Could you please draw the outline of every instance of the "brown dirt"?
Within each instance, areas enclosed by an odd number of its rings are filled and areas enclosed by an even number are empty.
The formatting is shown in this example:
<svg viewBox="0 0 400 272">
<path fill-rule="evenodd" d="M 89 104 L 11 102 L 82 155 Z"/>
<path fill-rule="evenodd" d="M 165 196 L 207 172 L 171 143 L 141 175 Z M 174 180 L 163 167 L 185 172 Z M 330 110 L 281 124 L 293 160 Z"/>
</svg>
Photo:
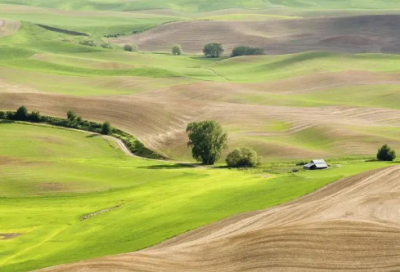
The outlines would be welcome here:
<svg viewBox="0 0 400 272">
<path fill-rule="evenodd" d="M 186 271 L 190 272 L 201 271 L 351 271 L 400 271 L 400 185 L 399 181 L 400 165 L 389 168 L 372 171 L 338 181 L 315 192 L 292 202 L 265 210 L 238 215 L 177 237 L 151 248 L 137 252 L 114 256 L 46 269 L 41 271 L 61 272 L 74 271 L 86 272 L 101 271 Z"/>
<path fill-rule="evenodd" d="M 203 47 L 206 43 L 213 42 L 222 43 L 228 54 L 234 46 L 241 45 L 255 46 L 264 48 L 268 54 L 281 54 L 308 51 L 312 50 L 323 51 L 348 52 L 381 52 L 384 47 L 387 52 L 391 45 L 400 43 L 400 35 L 397 29 L 400 22 L 400 15 L 376 15 L 372 16 L 359 16 L 298 19 L 248 22 L 240 21 L 223 22 L 209 21 L 176 22 L 159 26 L 153 29 L 137 35 L 112 39 L 116 44 L 124 44 L 130 42 L 137 43 L 142 50 L 153 51 L 169 51 L 173 44 L 181 44 L 185 52 L 192 53 L 201 53 Z"/>
<path fill-rule="evenodd" d="M 362 128 L 390 126 L 396 127 L 400 126 L 400 116 L 397 110 L 377 108 L 342 106 L 308 107 L 261 105 L 253 105 L 240 100 L 241 95 L 273 93 L 280 93 L 290 95 L 313 92 L 337 87 L 359 85 L 400 84 L 399 74 L 361 72 L 345 72 L 341 73 L 321 73 L 264 83 L 242 84 L 203 82 L 176 85 L 134 95 L 98 97 L 79 97 L 38 93 L 0 93 L 0 109 L 15 109 L 24 104 L 31 110 L 38 110 L 43 114 L 58 116 L 64 116 L 68 110 L 73 110 L 84 118 L 100 122 L 108 119 L 114 125 L 135 135 L 149 147 L 174 158 L 185 160 L 190 159 L 190 151 L 186 148 L 187 137 L 184 129 L 190 121 L 209 119 L 218 119 L 229 131 L 231 146 L 246 144 L 257 149 L 262 156 L 286 158 L 301 158 L 322 155 L 319 151 L 290 145 L 284 146 L 255 139 L 277 135 L 288 136 L 305 129 L 315 127 L 328 131 L 333 145 L 327 150 L 323 150 L 324 156 L 361 155 L 371 155 L 375 153 L 376 147 L 389 140 L 394 147 L 400 147 L 400 141 L 368 135 L 353 128 Z M 278 120 L 286 122 L 292 125 L 287 131 L 277 133 L 265 130 L 265 123 Z M 368 142 L 362 139 L 369 137 Z"/>
<path fill-rule="evenodd" d="M 20 233 L 0 233 L 0 240 L 8 240 L 13 239 L 17 237 L 23 235 Z"/>
<path fill-rule="evenodd" d="M 0 19 L 0 37 L 11 35 L 17 32 L 20 26 L 20 23 L 18 22 L 6 20 Z"/>
</svg>

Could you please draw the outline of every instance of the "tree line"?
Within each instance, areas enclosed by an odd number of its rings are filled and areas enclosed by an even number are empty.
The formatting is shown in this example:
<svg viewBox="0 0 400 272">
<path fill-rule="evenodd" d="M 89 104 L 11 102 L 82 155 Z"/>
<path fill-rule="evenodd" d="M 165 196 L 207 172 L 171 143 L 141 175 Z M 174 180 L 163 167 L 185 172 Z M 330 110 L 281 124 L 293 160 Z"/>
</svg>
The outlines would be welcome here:
<svg viewBox="0 0 400 272">
<path fill-rule="evenodd" d="M 237 46 L 232 50 L 231 57 L 243 56 L 248 55 L 264 55 L 264 49 L 256 47 L 244 46 Z M 212 58 L 217 58 L 221 56 L 225 50 L 222 45 L 223 44 L 217 43 L 209 43 L 204 46 L 203 51 L 205 57 Z M 178 56 L 183 54 L 183 50 L 181 45 L 175 44 L 171 50 L 172 55 Z M 123 48 L 125 51 L 132 52 L 139 52 L 139 47 L 135 44 L 125 44 Z"/>
<path fill-rule="evenodd" d="M 15 111 L 0 111 L 0 119 L 12 121 L 20 121 L 40 123 L 44 123 L 56 126 L 71 128 L 109 135 L 121 139 L 131 152 L 139 156 L 156 159 L 164 159 L 163 156 L 145 147 L 137 138 L 130 134 L 119 129 L 112 127 L 110 122 L 108 121 L 101 123 L 85 120 L 72 111 L 68 111 L 65 118 L 41 115 L 39 111 L 35 111 L 29 112 L 25 106 L 21 106 Z"/>
</svg>

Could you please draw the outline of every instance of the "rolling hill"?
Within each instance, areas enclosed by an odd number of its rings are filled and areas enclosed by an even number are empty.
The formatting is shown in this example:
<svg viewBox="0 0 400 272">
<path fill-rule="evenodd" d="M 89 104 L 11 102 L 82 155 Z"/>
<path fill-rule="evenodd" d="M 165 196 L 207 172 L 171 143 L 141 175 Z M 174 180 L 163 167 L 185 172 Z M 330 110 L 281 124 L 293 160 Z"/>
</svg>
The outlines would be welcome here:
<svg viewBox="0 0 400 272">
<path fill-rule="evenodd" d="M 399 53 L 397 46 L 400 42 L 400 37 L 397 29 L 400 19 L 400 15 L 369 15 L 367 16 L 354 16 L 342 17 L 287 19 L 256 21 L 242 21 L 208 21 L 176 22 L 162 25 L 138 35 L 121 37 L 111 40 L 119 45 L 131 42 L 138 44 L 141 49 L 148 51 L 157 51 L 168 52 L 175 43 L 182 45 L 185 52 L 199 54 L 202 50 L 204 45 L 210 42 L 217 42 L 223 44 L 228 55 L 235 46 L 245 45 L 263 48 L 267 54 L 272 54 L 276 55 L 308 51 L 319 51 L 361 53 Z"/>
<path fill-rule="evenodd" d="M 172 239 L 155 247 L 133 253 L 119 255 L 41 270 L 49 272 L 92 271 L 159 271 L 160 266 L 165 271 L 325 271 L 395 271 L 400 269 L 400 234 L 398 216 L 400 187 L 398 181 L 400 167 L 395 166 L 381 170 L 376 170 L 338 181 L 311 194 L 289 203 L 265 210 L 242 214 Z"/>
<path fill-rule="evenodd" d="M 70 109 L 83 119 L 99 122 L 110 121 L 111 125 L 132 134 L 148 147 L 168 157 L 169 162 L 127 156 L 115 140 L 90 133 L 35 124 L 0 121 L 0 270 L 6 272 L 48 271 L 52 272 L 83 271 L 174 271 L 399 271 L 399 167 L 392 162 L 374 161 L 377 149 L 387 143 L 397 151 L 400 147 L 400 31 L 400 2 L 392 0 L 268 0 L 205 1 L 115 0 L 0 0 L 0 110 L 14 110 L 23 105 L 44 115 L 64 117 Z M 189 122 L 211 119 L 218 121 L 229 135 L 229 147 L 215 167 L 204 167 L 193 163 L 185 129 Z M 223 167 L 226 153 L 237 147 L 252 147 L 264 161 L 255 169 L 230 169 Z M 229 57 L 232 48 L 239 45 L 265 48 L 265 55 Z M 326 158 L 331 167 L 324 171 L 302 171 L 301 164 L 315 158 Z M 203 46 L 210 42 L 223 43 L 224 55 L 218 58 L 207 58 L 201 55 Z M 173 44 L 182 44 L 184 54 L 176 57 L 170 53 Z M 139 52 L 125 52 L 124 44 L 138 44 Z"/>
</svg>

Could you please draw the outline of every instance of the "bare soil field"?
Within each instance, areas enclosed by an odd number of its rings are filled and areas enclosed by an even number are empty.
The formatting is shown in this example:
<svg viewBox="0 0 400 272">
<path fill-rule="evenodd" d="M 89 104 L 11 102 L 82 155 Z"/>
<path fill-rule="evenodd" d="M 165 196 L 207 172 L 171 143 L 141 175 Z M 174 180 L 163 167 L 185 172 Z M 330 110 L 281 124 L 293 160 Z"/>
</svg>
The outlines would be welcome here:
<svg viewBox="0 0 400 272">
<path fill-rule="evenodd" d="M 120 45 L 133 42 L 139 45 L 141 50 L 152 51 L 169 51 L 173 44 L 181 44 L 185 52 L 192 53 L 200 53 L 205 44 L 212 42 L 222 43 L 228 54 L 235 46 L 242 45 L 254 46 L 264 48 L 267 54 L 283 54 L 308 51 L 323 51 L 356 53 L 365 52 L 374 52 L 395 53 L 399 51 L 400 36 L 397 27 L 400 22 L 400 15 L 370 15 L 362 16 L 315 18 L 281 20 L 263 21 L 201 21 L 177 22 L 165 24 L 140 34 L 110 40 Z"/>
<path fill-rule="evenodd" d="M 342 72 L 340 73 L 319 73 L 311 75 L 262 83 L 236 84 L 229 83 L 201 82 L 185 84 L 162 88 L 133 95 L 94 97 L 71 96 L 54 94 L 24 92 L 24 87 L 19 87 L 20 92 L 0 92 L 0 108 L 13 110 L 23 104 L 31 110 L 38 110 L 43 114 L 58 116 L 64 116 L 68 110 L 73 110 L 84 118 L 100 122 L 108 120 L 115 126 L 135 135 L 150 148 L 171 157 L 185 160 L 190 158 L 190 151 L 187 147 L 186 125 L 191 121 L 213 119 L 220 121 L 229 132 L 231 146 L 249 145 L 257 149 L 262 156 L 285 158 L 298 158 L 324 156 L 371 155 L 383 141 L 395 146 L 400 146 L 400 140 L 392 133 L 384 131 L 387 129 L 400 127 L 400 115 L 397 109 L 373 107 L 363 107 L 340 105 L 323 105 L 310 107 L 294 104 L 264 104 L 250 103 L 245 99 L 250 95 L 260 96 L 281 94 L 287 97 L 317 93 L 322 90 L 344 86 L 383 85 L 400 84 L 398 74 L 392 74 L 365 72 Z M 276 121 L 287 123 L 289 127 L 281 131 L 266 130 L 266 125 Z M 289 138 L 286 142 L 269 141 L 270 136 L 274 139 L 285 137 L 294 138 L 301 137 L 299 144 L 291 143 Z M 330 142 L 320 149 L 314 147 L 312 141 L 319 138 Z M 304 142 L 311 142 L 309 146 L 302 146 Z M 365 141 L 366 136 L 369 140 Z"/>
<path fill-rule="evenodd" d="M 20 22 L 11 21 L 2 19 L 0 17 L 0 37 L 11 35 L 17 32 L 20 26 Z"/>
<path fill-rule="evenodd" d="M 86 272 L 93 271 L 158 271 L 161 266 L 163 271 L 289 271 L 356 271 L 396 271 L 400 269 L 400 223 L 399 219 L 400 191 L 399 179 L 400 167 L 396 166 L 384 169 L 372 171 L 341 180 L 293 202 L 265 210 L 242 214 L 182 235 L 154 247 L 134 253 L 125 254 L 46 269 L 41 271 L 61 272 L 74 271 Z"/>
</svg>

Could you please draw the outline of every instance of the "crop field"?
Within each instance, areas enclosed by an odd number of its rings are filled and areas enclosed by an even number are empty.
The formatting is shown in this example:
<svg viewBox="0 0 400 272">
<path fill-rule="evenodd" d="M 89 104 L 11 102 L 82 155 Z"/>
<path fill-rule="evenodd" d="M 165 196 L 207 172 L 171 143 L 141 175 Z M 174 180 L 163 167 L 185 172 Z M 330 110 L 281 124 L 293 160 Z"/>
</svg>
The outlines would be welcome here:
<svg viewBox="0 0 400 272">
<path fill-rule="evenodd" d="M 206 169 L 127 157 L 114 142 L 92 134 L 45 126 L 7 123 L 1 123 L 0 127 L 1 151 L 0 179 L 1 205 L 0 233 L 3 233 L 1 262 L 2 271 L 23 271 L 90 258 L 132 251 L 152 245 L 165 239 L 236 213 L 269 207 L 295 198 L 340 178 L 366 170 L 391 165 L 379 162 L 369 163 L 354 161 L 323 173 L 310 173 L 267 175 L 261 173 L 222 169 Z"/>
<path fill-rule="evenodd" d="M 0 272 L 22 272 L 57 266 L 44 271 L 58 272 L 87 271 L 156 271 L 160 266 L 166 271 L 277 271 L 289 267 L 303 271 L 338 270 L 389 271 L 400 268 L 398 248 L 398 167 L 395 162 L 372 161 L 381 145 L 388 144 L 396 150 L 400 149 L 400 37 L 400 2 L 396 0 L 333 1 L 323 0 L 255 0 L 221 1 L 97 0 L 93 1 L 51 0 L 0 0 L 0 111 L 14 110 L 23 105 L 44 115 L 64 117 L 70 109 L 83 119 L 98 122 L 110 121 L 112 126 L 133 135 L 149 148 L 168 158 L 165 162 L 128 156 L 115 139 L 86 132 L 38 124 L 0 121 Z M 217 120 L 228 134 L 228 147 L 215 167 L 194 164 L 185 127 L 192 121 Z M 230 169 L 224 167 L 227 153 L 237 147 L 252 147 L 264 161 L 255 169 Z M 332 167 L 323 171 L 293 171 L 297 163 L 324 157 Z M 232 49 L 239 45 L 263 48 L 264 55 L 230 57 Z M 205 44 L 213 42 L 221 43 L 225 51 L 219 58 L 205 58 L 202 51 Z M 178 56 L 170 54 L 174 44 L 182 45 L 183 54 Z M 125 44 L 137 44 L 138 52 L 124 51 Z M 187 266 L 182 260 L 199 265 Z"/>
</svg>

